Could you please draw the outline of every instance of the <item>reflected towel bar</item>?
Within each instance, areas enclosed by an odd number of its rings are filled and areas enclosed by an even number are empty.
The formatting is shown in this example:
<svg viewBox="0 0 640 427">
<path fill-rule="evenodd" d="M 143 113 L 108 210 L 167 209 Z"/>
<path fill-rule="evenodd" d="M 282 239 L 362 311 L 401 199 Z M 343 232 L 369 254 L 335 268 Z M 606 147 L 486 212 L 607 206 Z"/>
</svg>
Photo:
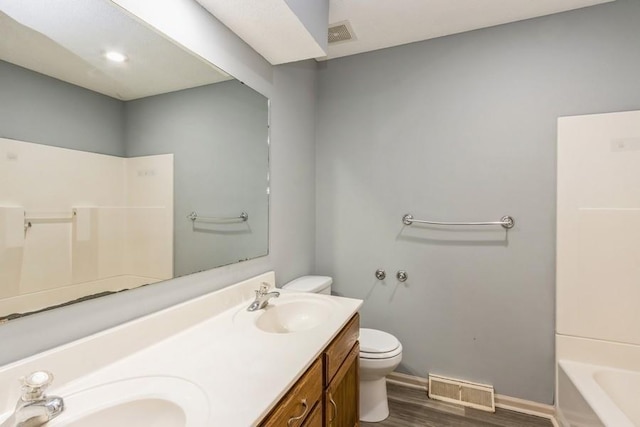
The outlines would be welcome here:
<svg viewBox="0 0 640 427">
<path fill-rule="evenodd" d="M 76 214 L 75 210 L 70 213 L 62 212 L 58 213 L 50 212 L 46 213 L 38 214 L 25 215 L 25 221 L 50 220 L 69 220 L 73 219 Z"/>
<path fill-rule="evenodd" d="M 187 216 L 188 220 L 195 221 L 222 222 L 246 222 L 248 219 L 248 215 L 246 212 L 242 212 L 239 217 L 204 217 L 200 216 L 194 211 Z"/>
<path fill-rule="evenodd" d="M 433 225 L 454 226 L 476 226 L 499 225 L 508 230 L 512 228 L 515 224 L 514 219 L 510 216 L 503 216 L 500 221 L 490 222 L 440 222 L 434 221 L 420 220 L 414 219 L 413 215 L 409 214 L 405 214 L 402 218 L 403 224 L 408 225 L 412 225 L 413 223 L 417 223 Z"/>
<path fill-rule="evenodd" d="M 77 213 L 75 209 L 73 209 L 70 214 L 67 212 L 51 212 L 33 213 L 29 215 L 25 213 L 24 222 L 25 220 L 25 230 L 32 227 L 32 222 L 43 221 L 69 221 L 73 220 Z"/>
</svg>

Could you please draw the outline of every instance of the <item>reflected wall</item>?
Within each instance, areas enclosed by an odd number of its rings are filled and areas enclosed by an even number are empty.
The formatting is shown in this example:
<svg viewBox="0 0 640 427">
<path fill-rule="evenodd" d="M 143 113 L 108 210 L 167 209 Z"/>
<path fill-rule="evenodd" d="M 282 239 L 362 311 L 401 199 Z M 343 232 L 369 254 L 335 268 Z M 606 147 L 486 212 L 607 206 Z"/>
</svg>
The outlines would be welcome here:
<svg viewBox="0 0 640 427">
<path fill-rule="evenodd" d="M 268 139 L 266 98 L 235 79 L 211 85 L 125 102 L 125 136 L 127 157 L 173 153 L 176 180 L 174 231 L 175 255 L 174 263 L 176 276 L 182 275 L 244 260 L 266 254 L 268 245 Z M 203 216 L 237 218 L 243 211 L 249 214 L 247 222 L 193 222 L 186 217 L 194 211 Z"/>
</svg>

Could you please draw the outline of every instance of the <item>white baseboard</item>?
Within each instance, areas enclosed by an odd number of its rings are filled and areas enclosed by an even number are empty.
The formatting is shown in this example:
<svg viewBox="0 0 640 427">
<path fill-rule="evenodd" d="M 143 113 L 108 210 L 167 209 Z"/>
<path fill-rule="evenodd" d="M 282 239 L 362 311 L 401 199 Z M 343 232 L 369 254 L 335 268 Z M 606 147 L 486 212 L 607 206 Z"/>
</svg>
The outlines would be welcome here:
<svg viewBox="0 0 640 427">
<path fill-rule="evenodd" d="M 556 418 L 556 411 L 554 406 L 539 403 L 518 398 L 496 394 L 495 397 L 495 407 L 549 419 L 555 427 L 560 427 Z M 428 379 L 397 372 L 392 372 L 387 378 L 387 382 L 416 389 L 427 391 L 428 387 Z"/>
<path fill-rule="evenodd" d="M 428 379 L 424 378 L 401 373 L 397 372 L 393 372 L 386 377 L 387 382 L 393 383 L 407 387 L 424 390 L 427 391 L 428 387 Z"/>
</svg>

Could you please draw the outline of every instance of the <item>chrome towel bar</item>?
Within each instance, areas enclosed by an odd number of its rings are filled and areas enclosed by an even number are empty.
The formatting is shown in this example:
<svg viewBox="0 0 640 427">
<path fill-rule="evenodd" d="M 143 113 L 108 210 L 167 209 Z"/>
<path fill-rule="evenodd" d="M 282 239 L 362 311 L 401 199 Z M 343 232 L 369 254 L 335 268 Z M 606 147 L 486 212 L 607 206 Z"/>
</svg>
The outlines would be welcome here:
<svg viewBox="0 0 640 427">
<path fill-rule="evenodd" d="M 77 213 L 74 208 L 71 213 L 65 212 L 43 212 L 33 213 L 27 214 L 25 211 L 24 222 L 24 228 L 25 232 L 32 227 L 34 222 L 64 221 L 72 221 L 76 217 Z"/>
<path fill-rule="evenodd" d="M 71 220 L 78 214 L 74 208 L 70 213 L 68 212 L 35 212 L 25 213 L 25 221 L 39 221 L 37 220 L 48 221 Z"/>
<path fill-rule="evenodd" d="M 407 225 L 411 225 L 415 223 L 434 225 L 453 226 L 480 226 L 499 225 L 506 229 L 511 229 L 515 224 L 514 219 L 510 216 L 503 216 L 500 221 L 490 222 L 444 222 L 434 221 L 420 220 L 414 219 L 413 215 L 409 214 L 405 214 L 402 218 L 403 224 Z"/>
<path fill-rule="evenodd" d="M 198 216 L 197 212 L 193 211 L 186 217 L 190 220 L 195 221 L 222 222 L 246 222 L 248 219 L 248 215 L 246 212 L 242 212 L 239 217 L 208 217 Z"/>
</svg>

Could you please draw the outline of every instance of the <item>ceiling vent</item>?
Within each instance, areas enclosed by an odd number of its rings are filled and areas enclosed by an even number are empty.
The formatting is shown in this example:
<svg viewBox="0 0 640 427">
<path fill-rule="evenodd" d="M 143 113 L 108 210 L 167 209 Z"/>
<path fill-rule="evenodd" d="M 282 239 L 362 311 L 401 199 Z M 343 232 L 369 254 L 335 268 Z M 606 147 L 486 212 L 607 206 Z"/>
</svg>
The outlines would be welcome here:
<svg viewBox="0 0 640 427">
<path fill-rule="evenodd" d="M 330 25 L 328 29 L 328 43 L 331 44 L 343 42 L 351 41 L 356 39 L 350 24 L 347 20 Z"/>
</svg>

